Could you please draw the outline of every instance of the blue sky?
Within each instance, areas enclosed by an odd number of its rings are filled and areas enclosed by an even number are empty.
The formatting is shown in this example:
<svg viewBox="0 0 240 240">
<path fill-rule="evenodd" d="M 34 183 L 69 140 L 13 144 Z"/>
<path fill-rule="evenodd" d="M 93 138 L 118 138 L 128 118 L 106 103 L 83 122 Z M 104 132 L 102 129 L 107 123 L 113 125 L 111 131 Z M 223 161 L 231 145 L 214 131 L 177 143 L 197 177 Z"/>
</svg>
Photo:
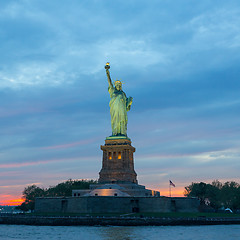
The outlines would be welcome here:
<svg viewBox="0 0 240 240">
<path fill-rule="evenodd" d="M 210 182 L 215 179 L 226 181 L 234 180 L 240 182 L 240 152 L 239 148 L 240 142 L 240 82 L 240 6 L 238 1 L 201 1 L 185 0 L 181 1 L 155 0 L 148 1 L 136 0 L 126 1 L 94 0 L 70 1 L 56 0 L 21 0 L 17 1 L 1 0 L 0 5 L 0 156 L 0 203 L 8 199 L 20 196 L 24 187 L 33 183 L 46 187 L 68 179 L 97 179 L 101 166 L 102 153 L 100 147 L 111 133 L 108 86 L 104 66 L 108 60 L 111 66 L 111 75 L 113 79 L 121 79 L 124 83 L 123 88 L 127 95 L 133 97 L 133 105 L 129 114 L 128 135 L 132 140 L 132 145 L 136 147 L 135 160 L 135 169 L 138 175 L 139 183 L 167 194 L 169 178 L 177 185 L 176 192 L 183 191 L 185 186 L 197 181 Z"/>
</svg>

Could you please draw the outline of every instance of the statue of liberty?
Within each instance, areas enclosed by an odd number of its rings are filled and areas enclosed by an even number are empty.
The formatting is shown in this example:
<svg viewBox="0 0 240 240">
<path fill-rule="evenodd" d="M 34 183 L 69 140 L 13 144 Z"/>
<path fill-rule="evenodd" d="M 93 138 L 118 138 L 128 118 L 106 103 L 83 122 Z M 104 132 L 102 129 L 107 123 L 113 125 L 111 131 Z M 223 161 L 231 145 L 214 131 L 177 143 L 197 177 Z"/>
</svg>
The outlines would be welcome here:
<svg viewBox="0 0 240 240">
<path fill-rule="evenodd" d="M 129 111 L 130 110 L 133 98 L 131 97 L 127 98 L 126 94 L 122 91 L 122 83 L 120 80 L 116 80 L 114 84 L 112 83 L 109 71 L 110 67 L 108 62 L 105 67 L 109 85 L 108 89 L 110 96 L 111 99 L 109 104 L 110 108 L 111 120 L 112 132 L 112 136 L 126 136 L 127 138 L 127 121 L 128 123 L 127 111 Z"/>
</svg>

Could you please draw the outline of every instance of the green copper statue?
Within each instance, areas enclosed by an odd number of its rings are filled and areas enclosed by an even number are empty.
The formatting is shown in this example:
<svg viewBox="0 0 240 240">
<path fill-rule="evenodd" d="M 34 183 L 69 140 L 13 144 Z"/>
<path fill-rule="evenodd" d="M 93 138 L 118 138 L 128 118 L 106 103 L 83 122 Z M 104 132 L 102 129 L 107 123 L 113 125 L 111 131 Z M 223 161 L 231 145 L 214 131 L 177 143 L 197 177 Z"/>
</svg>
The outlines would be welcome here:
<svg viewBox="0 0 240 240">
<path fill-rule="evenodd" d="M 110 94 L 111 99 L 109 104 L 110 108 L 111 120 L 112 132 L 112 136 L 126 136 L 127 138 L 127 121 L 128 123 L 127 111 L 129 111 L 132 103 L 133 98 L 131 97 L 127 98 L 125 93 L 122 90 L 122 83 L 120 80 L 116 80 L 114 86 L 111 80 L 109 69 L 110 69 L 109 63 L 107 63 L 105 67 L 109 85 L 108 90 Z"/>
</svg>

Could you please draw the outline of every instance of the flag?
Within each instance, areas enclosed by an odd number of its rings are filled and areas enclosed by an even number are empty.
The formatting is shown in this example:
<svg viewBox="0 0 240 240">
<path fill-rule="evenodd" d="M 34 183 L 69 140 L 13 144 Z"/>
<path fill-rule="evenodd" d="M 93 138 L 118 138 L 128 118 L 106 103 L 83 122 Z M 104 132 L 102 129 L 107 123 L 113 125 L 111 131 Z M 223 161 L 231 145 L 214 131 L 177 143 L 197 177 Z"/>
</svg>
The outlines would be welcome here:
<svg viewBox="0 0 240 240">
<path fill-rule="evenodd" d="M 170 186 L 176 187 L 175 186 L 175 184 L 170 180 L 169 179 Z"/>
</svg>

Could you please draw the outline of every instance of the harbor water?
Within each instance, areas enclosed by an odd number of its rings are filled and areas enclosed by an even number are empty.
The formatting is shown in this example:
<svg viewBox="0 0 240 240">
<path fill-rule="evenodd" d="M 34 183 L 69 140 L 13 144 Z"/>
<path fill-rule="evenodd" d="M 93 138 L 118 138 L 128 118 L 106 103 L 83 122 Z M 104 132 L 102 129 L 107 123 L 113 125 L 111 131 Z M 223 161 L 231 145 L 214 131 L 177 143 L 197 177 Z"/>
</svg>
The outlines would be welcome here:
<svg viewBox="0 0 240 240">
<path fill-rule="evenodd" d="M 240 240 L 240 225 L 219 225 L 197 226 L 143 226 L 135 227 L 129 226 L 125 227 L 117 226 L 66 226 L 40 226 L 18 225 L 4 225 L 0 225 L 0 239 L 3 240 L 44 240 L 95 240 L 153 240 L 157 239 L 166 240 L 234 240 Z"/>
</svg>

